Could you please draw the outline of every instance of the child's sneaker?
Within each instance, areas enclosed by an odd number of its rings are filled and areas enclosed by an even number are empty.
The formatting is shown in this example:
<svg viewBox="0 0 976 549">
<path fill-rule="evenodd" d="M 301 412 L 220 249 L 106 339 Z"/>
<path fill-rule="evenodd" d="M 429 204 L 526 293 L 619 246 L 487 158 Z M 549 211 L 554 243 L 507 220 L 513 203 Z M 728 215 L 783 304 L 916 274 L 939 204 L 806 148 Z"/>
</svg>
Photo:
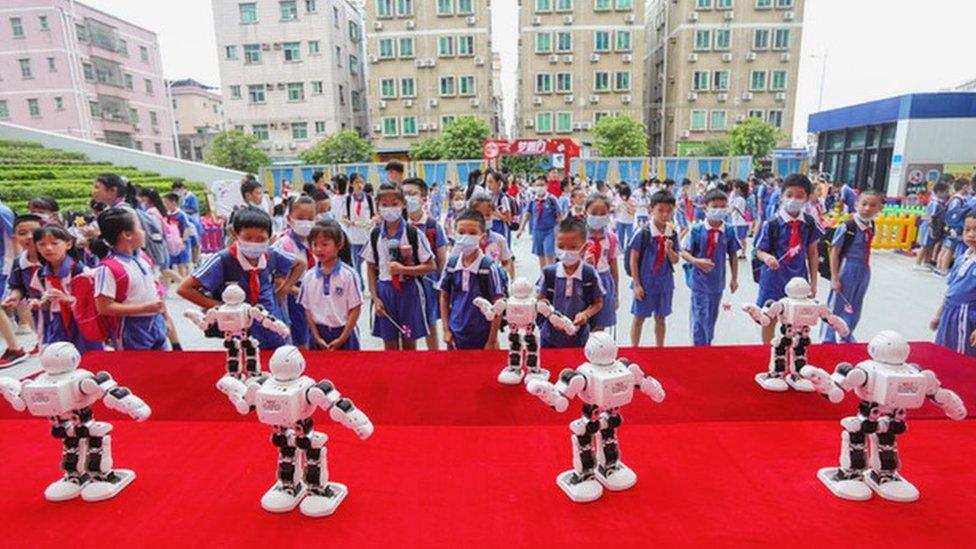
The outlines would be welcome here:
<svg viewBox="0 0 976 549">
<path fill-rule="evenodd" d="M 35 343 L 34 347 L 28 352 L 28 356 L 32 357 L 37 356 L 39 355 L 40 351 L 40 347 L 38 343 Z"/>
<path fill-rule="evenodd" d="M 5 368 L 10 367 L 22 361 L 27 358 L 27 353 L 22 349 L 15 350 L 11 349 L 7 349 L 0 357 L 0 368 Z"/>
</svg>

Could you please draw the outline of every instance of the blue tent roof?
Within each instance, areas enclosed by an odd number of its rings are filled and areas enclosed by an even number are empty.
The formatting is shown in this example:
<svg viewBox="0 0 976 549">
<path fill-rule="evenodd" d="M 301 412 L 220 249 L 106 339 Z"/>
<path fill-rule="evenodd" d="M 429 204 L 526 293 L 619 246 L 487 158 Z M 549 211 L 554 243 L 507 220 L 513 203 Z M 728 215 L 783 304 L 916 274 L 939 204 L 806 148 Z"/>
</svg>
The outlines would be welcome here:
<svg viewBox="0 0 976 549">
<path fill-rule="evenodd" d="M 976 118 L 976 92 L 946 92 L 935 93 L 908 94 L 810 114 L 808 121 L 808 132 L 819 132 L 891 122 L 906 119 L 963 118 Z"/>
</svg>

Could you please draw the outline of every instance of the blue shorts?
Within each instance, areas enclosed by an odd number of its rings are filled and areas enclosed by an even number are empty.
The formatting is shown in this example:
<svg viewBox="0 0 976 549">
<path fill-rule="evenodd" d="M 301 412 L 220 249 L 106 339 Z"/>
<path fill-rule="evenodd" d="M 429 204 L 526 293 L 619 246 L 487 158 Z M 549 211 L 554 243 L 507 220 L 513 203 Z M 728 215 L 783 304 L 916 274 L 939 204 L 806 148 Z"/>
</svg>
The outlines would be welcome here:
<svg viewBox="0 0 976 549">
<path fill-rule="evenodd" d="M 487 343 L 489 334 L 487 330 L 482 332 L 466 334 L 458 332 L 454 334 L 454 344 L 453 349 L 457 350 L 474 349 L 483 349 Z"/>
<path fill-rule="evenodd" d="M 339 337 L 345 327 L 332 328 L 324 325 L 316 324 L 320 337 L 328 342 L 333 340 Z M 358 338 L 358 329 L 354 329 L 345 342 L 338 350 L 360 350 L 360 344 Z M 310 338 L 309 344 L 310 350 L 322 350 L 316 343 L 314 339 Z"/>
<path fill-rule="evenodd" d="M 120 323 L 121 341 L 116 341 L 117 350 L 170 350 L 165 324 L 162 314 L 157 314 L 152 316 L 138 316 L 122 317 Z"/>
<path fill-rule="evenodd" d="M 433 326 L 436 321 L 440 319 L 439 303 L 440 293 L 434 281 L 424 276 L 424 288 L 428 326 Z"/>
<path fill-rule="evenodd" d="M 666 317 L 670 315 L 672 311 L 673 289 L 665 292 L 646 292 L 643 300 L 634 299 L 631 310 L 632 315 L 643 318 L 656 317 Z"/>
<path fill-rule="evenodd" d="M 171 267 L 182 264 L 187 264 L 191 263 L 190 250 L 190 246 L 184 246 L 184 248 L 179 254 L 171 255 L 170 260 L 168 267 Z"/>
<path fill-rule="evenodd" d="M 310 341 L 310 334 L 304 307 L 298 303 L 297 298 L 292 295 L 288 295 L 285 311 L 288 316 L 287 322 L 290 327 L 292 344 L 299 347 L 304 346 Z"/>
<path fill-rule="evenodd" d="M 741 242 L 746 241 L 744 240 L 748 237 L 749 225 L 736 225 L 734 227 L 736 238 Z"/>
<path fill-rule="evenodd" d="M 399 291 L 394 288 L 391 281 L 377 281 L 377 293 L 389 316 L 403 328 L 409 328 L 409 336 L 403 334 L 385 317 L 374 314 L 374 323 L 372 331 L 372 335 L 387 341 L 402 339 L 413 340 L 421 339 L 427 336 L 428 332 L 426 309 L 426 301 L 421 294 L 421 279 L 414 278 L 404 280 Z"/>
<path fill-rule="evenodd" d="M 200 246 L 199 239 L 198 235 L 190 235 L 187 240 L 187 248 L 194 249 L 192 248 L 197 248 Z"/>
<path fill-rule="evenodd" d="M 551 257 L 555 255 L 555 228 L 544 230 L 545 231 L 534 230 L 532 234 L 532 253 L 537 256 L 542 257 Z"/>
<path fill-rule="evenodd" d="M 590 326 L 594 329 L 601 329 L 610 327 L 616 325 L 616 291 L 613 279 L 610 271 L 599 273 L 599 275 L 606 293 L 603 297 L 603 307 L 590 319 Z"/>
</svg>

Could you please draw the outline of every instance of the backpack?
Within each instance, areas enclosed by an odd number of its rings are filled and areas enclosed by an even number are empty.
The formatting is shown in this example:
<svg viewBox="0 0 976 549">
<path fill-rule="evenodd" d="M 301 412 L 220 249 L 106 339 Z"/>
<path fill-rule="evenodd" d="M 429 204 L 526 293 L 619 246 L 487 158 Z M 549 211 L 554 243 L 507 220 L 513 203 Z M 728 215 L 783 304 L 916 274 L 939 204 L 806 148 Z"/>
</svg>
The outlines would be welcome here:
<svg viewBox="0 0 976 549">
<path fill-rule="evenodd" d="M 825 280 L 830 280 L 832 276 L 830 268 L 830 251 L 832 247 L 829 243 L 833 241 L 833 237 L 843 226 L 844 234 L 840 247 L 840 255 L 842 259 L 852 244 L 857 234 L 858 228 L 856 223 L 853 219 L 847 221 L 842 225 L 827 231 L 828 232 L 818 245 L 820 251 L 820 255 L 818 265 L 818 272 Z"/>
<path fill-rule="evenodd" d="M 551 305 L 555 308 L 554 301 L 555 294 L 556 272 L 556 268 L 547 268 L 542 271 L 543 279 L 543 292 Z M 598 279 L 598 275 L 594 267 L 583 263 L 579 268 L 583 269 L 582 273 L 582 286 L 584 287 L 599 283 Z"/>
<path fill-rule="evenodd" d="M 931 238 L 937 242 L 942 240 L 946 234 L 947 222 L 947 204 L 943 203 L 938 206 L 929 222 L 929 227 Z"/>
<path fill-rule="evenodd" d="M 432 217 L 428 217 L 423 228 L 424 233 L 430 246 L 432 252 L 436 252 L 437 247 L 436 242 L 437 229 L 438 227 L 437 223 Z M 421 228 L 415 225 L 413 225 L 419 230 Z"/>
<path fill-rule="evenodd" d="M 634 237 L 640 235 L 641 239 L 638 246 L 638 267 L 642 266 L 645 250 L 650 242 L 650 230 L 646 228 L 643 228 L 638 231 L 638 235 L 634 235 Z M 630 265 L 630 250 L 628 250 L 624 264 L 624 270 L 627 275 L 633 278 Z M 673 264 L 669 261 L 665 261 L 672 273 L 674 269 Z M 676 235 L 673 234 L 666 237 L 670 240 L 676 241 Z M 631 249 L 633 244 L 633 236 L 631 242 Z"/>
<path fill-rule="evenodd" d="M 492 293 L 489 279 L 491 266 L 493 265 L 493 261 L 488 256 L 482 256 L 476 276 L 481 294 L 484 298 L 490 301 L 494 297 Z M 450 258 L 447 265 L 448 269 L 455 269 L 462 258 L 458 255 Z"/>
<path fill-rule="evenodd" d="M 80 335 L 90 341 L 105 341 L 119 336 L 118 331 L 120 324 L 119 317 L 101 315 L 97 312 L 95 290 L 94 271 L 83 271 L 79 269 L 72 279 L 70 293 L 75 301 L 72 305 L 72 314 L 77 324 Z M 115 257 L 109 256 L 101 261 L 101 265 L 107 267 L 115 280 L 116 284 L 115 301 L 120 303 L 124 301 L 129 287 L 129 277 L 124 267 Z M 152 262 L 146 253 L 143 257 L 152 267 Z"/>
<path fill-rule="evenodd" d="M 770 251 L 764 250 L 764 252 L 772 254 L 775 250 L 778 240 L 779 224 L 774 216 L 767 221 L 769 224 L 769 241 L 772 247 Z M 759 259 L 757 254 L 758 248 L 753 246 L 751 261 L 753 280 L 757 283 L 759 282 L 762 268 L 765 263 Z M 804 224 L 816 225 L 816 220 L 810 215 L 804 212 L 803 214 Z M 758 241 L 759 234 L 755 237 Z"/>
<path fill-rule="evenodd" d="M 966 203 L 966 199 L 956 196 L 949 200 L 946 213 L 945 220 L 946 226 L 960 236 L 963 229 L 965 217 L 972 208 Z M 953 200 L 958 200 L 960 205 L 954 208 L 951 205 Z"/>
<path fill-rule="evenodd" d="M 363 199 L 368 205 L 370 219 L 375 216 L 374 208 L 374 204 L 372 198 L 368 195 L 364 193 L 364 197 Z M 351 219 L 351 206 L 353 198 L 352 193 L 346 195 L 346 218 Z"/>
<path fill-rule="evenodd" d="M 179 223 L 168 216 L 164 218 L 163 231 L 166 247 L 171 256 L 181 254 L 185 245 L 179 229 Z"/>
<path fill-rule="evenodd" d="M 516 231 L 520 228 L 521 206 L 518 200 L 508 195 L 508 200 L 512 217 L 509 227 L 510 231 Z"/>
<path fill-rule="evenodd" d="M 707 241 L 703 241 L 702 235 L 705 227 L 703 224 L 696 224 L 691 228 L 690 243 L 690 247 L 687 251 L 694 257 L 699 257 L 698 255 L 701 250 L 701 245 L 705 242 L 705 251 L 707 251 Z M 691 289 L 691 280 L 694 267 L 687 261 L 682 264 L 684 272 L 686 285 Z M 726 224 L 724 228 L 727 240 L 735 238 L 734 230 L 731 225 Z"/>
<path fill-rule="evenodd" d="M 170 254 L 166 245 L 162 227 L 158 219 L 140 209 L 136 209 L 136 213 L 146 234 L 146 241 L 144 250 L 151 259 L 153 264 L 163 267 L 169 264 Z"/>
</svg>

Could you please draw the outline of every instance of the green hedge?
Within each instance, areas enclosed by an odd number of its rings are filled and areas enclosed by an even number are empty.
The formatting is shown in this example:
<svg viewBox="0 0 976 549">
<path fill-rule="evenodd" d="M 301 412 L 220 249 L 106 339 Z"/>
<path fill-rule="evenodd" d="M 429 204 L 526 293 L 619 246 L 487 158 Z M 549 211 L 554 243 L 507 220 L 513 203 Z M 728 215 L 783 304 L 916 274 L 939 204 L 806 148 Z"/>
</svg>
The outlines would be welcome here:
<svg viewBox="0 0 976 549">
<path fill-rule="evenodd" d="M 59 150 L 23 148 L 17 147 L 0 147 L 0 164 L 9 160 L 25 159 L 43 162 L 47 160 L 78 160 L 87 161 L 87 157 L 83 153 L 68 152 Z"/>
<path fill-rule="evenodd" d="M 40 143 L 23 141 L 9 140 L 0 140 L 0 147 L 9 148 L 19 148 L 40 149 L 45 148 Z"/>
<path fill-rule="evenodd" d="M 129 167 L 114 167 L 108 169 L 103 165 L 82 165 L 75 167 L 68 167 L 55 165 L 35 164 L 28 167 L 22 167 L 0 166 L 0 182 L 18 180 L 45 180 L 62 179 L 93 178 L 99 174 L 108 171 L 130 178 L 139 177 L 157 177 L 161 175 L 155 172 L 143 171 Z"/>
<path fill-rule="evenodd" d="M 89 179 L 64 179 L 66 180 L 16 181 L 0 181 L 0 200 L 9 201 L 28 200 L 34 196 L 43 195 L 51 196 L 57 199 L 80 198 L 86 196 L 91 197 L 93 181 Z M 165 189 L 168 193 L 172 184 L 172 178 L 156 177 L 137 177 L 129 180 L 133 185 L 144 186 L 160 189 Z"/>
</svg>

